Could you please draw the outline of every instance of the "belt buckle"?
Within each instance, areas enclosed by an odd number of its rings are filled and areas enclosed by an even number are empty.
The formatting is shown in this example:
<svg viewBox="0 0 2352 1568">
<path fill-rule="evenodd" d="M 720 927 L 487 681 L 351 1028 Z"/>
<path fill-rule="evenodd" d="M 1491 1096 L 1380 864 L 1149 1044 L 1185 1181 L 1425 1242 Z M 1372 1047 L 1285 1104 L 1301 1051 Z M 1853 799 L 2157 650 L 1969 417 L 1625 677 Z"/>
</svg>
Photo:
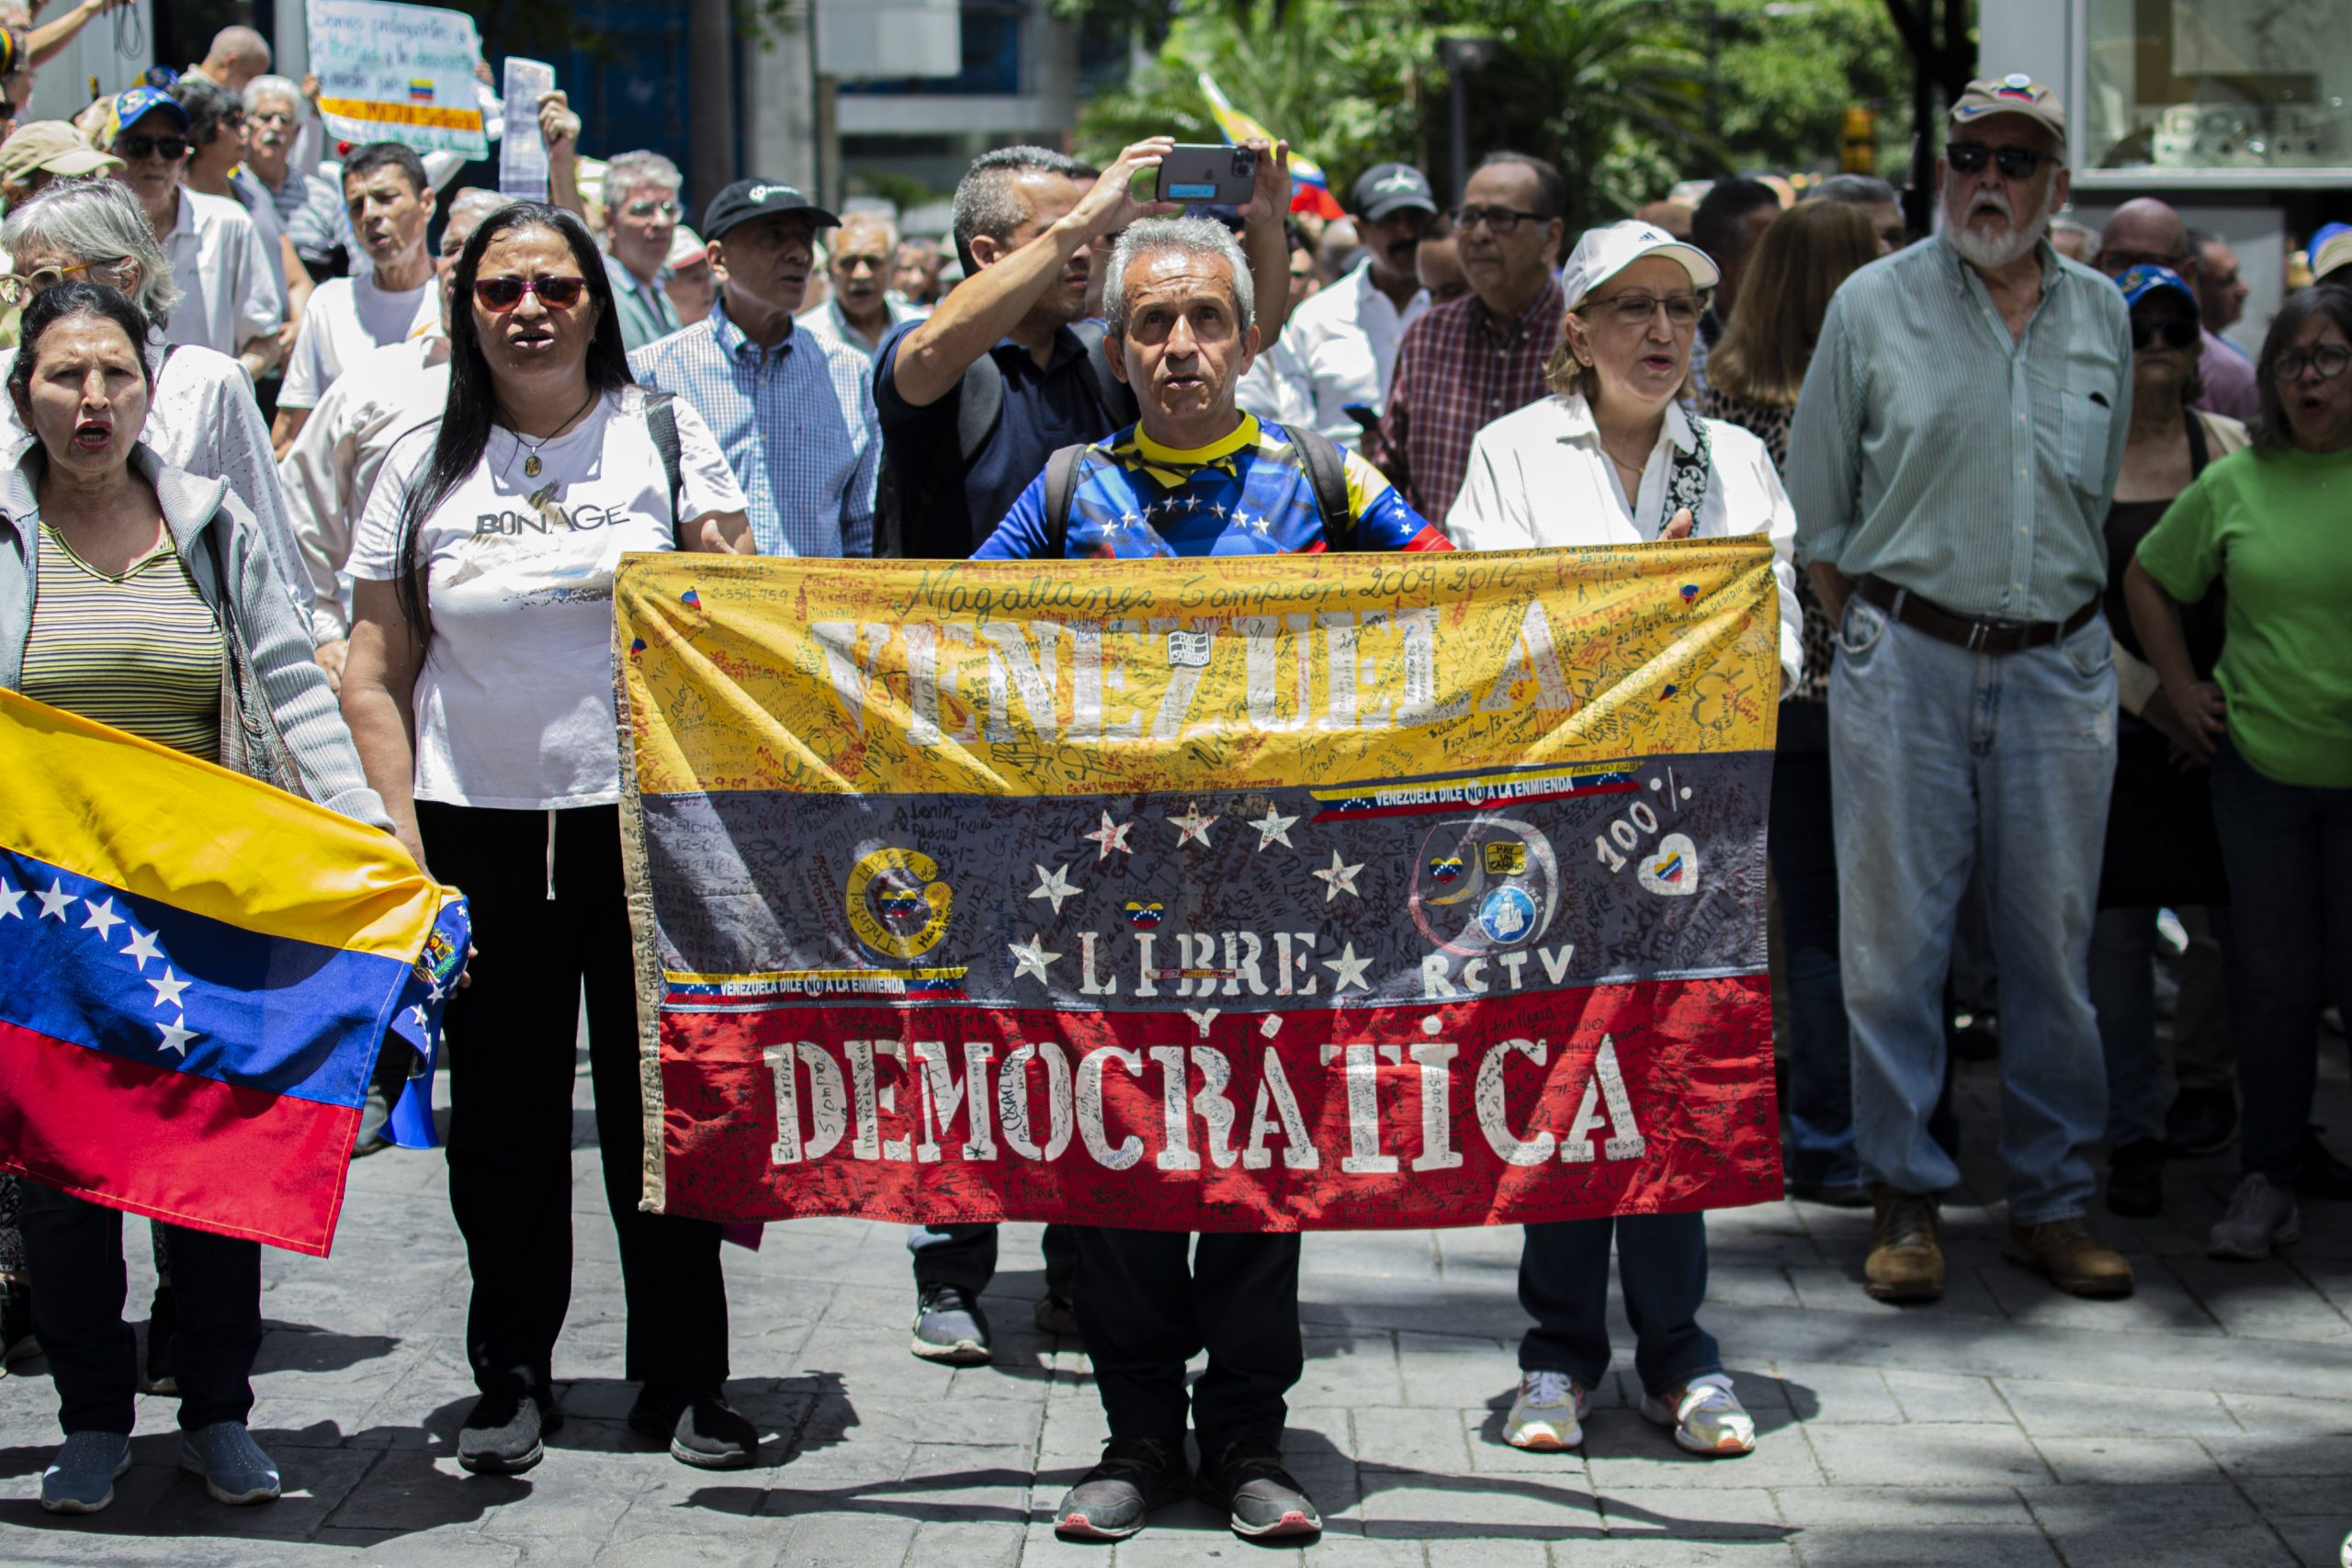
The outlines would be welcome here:
<svg viewBox="0 0 2352 1568">
<path fill-rule="evenodd" d="M 2001 617 L 1977 617 L 1971 620 L 1969 635 L 1965 647 L 1971 652 L 1980 651 L 1987 639 L 1996 633 L 2013 631 L 2018 624 Z"/>
</svg>

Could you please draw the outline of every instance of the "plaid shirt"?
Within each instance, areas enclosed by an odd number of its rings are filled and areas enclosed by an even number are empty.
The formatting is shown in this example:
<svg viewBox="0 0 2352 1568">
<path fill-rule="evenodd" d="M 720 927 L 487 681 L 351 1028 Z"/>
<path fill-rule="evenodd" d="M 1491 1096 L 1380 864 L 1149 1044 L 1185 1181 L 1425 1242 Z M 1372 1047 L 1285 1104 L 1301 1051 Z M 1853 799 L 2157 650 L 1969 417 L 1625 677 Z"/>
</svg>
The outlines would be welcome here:
<svg viewBox="0 0 2352 1568">
<path fill-rule="evenodd" d="M 1363 443 L 1364 457 L 1389 478 L 1419 514 L 1442 525 L 1464 479 L 1474 437 L 1481 427 L 1547 395 L 1544 367 L 1559 342 L 1565 310 L 1565 295 L 1553 276 L 1534 300 L 1517 317 L 1508 336 L 1498 332 L 1476 293 L 1426 311 L 1406 333 L 1398 349 L 1383 419 Z"/>
</svg>

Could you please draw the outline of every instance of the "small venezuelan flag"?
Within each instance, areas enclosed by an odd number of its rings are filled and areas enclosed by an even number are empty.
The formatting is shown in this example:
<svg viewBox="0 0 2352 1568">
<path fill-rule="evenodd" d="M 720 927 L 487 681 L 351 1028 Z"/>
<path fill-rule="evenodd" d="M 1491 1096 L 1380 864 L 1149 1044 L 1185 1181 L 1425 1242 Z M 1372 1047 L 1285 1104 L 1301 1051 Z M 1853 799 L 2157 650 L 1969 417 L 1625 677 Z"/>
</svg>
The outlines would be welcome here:
<svg viewBox="0 0 2352 1568">
<path fill-rule="evenodd" d="M 321 1257 L 329 1252 L 368 1080 L 392 1024 L 421 1049 L 437 1042 L 440 1012 L 466 949 L 464 902 L 431 881 L 390 835 L 229 771 L 6 692 L 0 692 L 0 1168 L 118 1209 Z"/>
<path fill-rule="evenodd" d="M 435 98 L 435 84 L 429 79 L 411 79 L 407 85 L 409 101 L 418 103 L 432 103 Z"/>
</svg>

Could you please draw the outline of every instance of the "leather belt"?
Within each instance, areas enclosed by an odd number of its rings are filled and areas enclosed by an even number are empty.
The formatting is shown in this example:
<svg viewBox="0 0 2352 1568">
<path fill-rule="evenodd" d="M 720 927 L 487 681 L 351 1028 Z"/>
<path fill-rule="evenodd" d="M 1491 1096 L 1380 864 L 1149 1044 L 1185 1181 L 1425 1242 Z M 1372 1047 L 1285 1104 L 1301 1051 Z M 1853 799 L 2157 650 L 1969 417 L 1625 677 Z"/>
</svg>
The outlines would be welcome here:
<svg viewBox="0 0 2352 1568">
<path fill-rule="evenodd" d="M 2054 644 L 2086 625 L 2100 611 L 2101 600 L 2097 595 L 2064 622 L 2025 621 L 1966 615 L 1945 608 L 1908 590 L 1871 574 L 1859 579 L 1855 591 L 1861 599 L 1886 611 L 1892 619 L 1943 641 L 1981 654 L 2002 655 Z"/>
</svg>

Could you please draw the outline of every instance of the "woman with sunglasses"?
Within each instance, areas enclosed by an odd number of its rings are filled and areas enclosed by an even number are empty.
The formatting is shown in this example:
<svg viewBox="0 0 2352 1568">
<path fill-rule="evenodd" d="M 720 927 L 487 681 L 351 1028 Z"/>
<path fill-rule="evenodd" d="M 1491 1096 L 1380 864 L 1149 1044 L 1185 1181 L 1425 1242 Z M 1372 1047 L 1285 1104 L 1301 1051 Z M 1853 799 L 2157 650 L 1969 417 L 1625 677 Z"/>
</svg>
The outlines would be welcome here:
<svg viewBox="0 0 2352 1568">
<path fill-rule="evenodd" d="M 410 852 L 469 896 L 480 952 L 452 1008 L 449 1195 L 474 1279 L 466 1343 L 481 1395 L 458 1435 L 458 1462 L 475 1472 L 528 1470 L 560 1421 L 549 1363 L 571 1292 L 571 1157 L 576 1028 L 583 982 L 601 1158 L 628 1305 L 626 1376 L 645 1385 L 629 1421 L 688 1465 L 733 1469 L 753 1461 L 758 1434 L 722 1401 L 728 1330 L 716 1224 L 639 1212 L 644 1130 L 632 949 L 621 867 L 618 753 L 614 726 L 611 581 L 624 551 L 748 549 L 744 499 L 706 425 L 689 404 L 660 401 L 630 382 L 611 284 L 587 231 L 570 214 L 539 203 L 512 203 L 487 217 L 467 240 L 451 277 L 449 388 L 446 412 L 390 448 L 353 541 L 354 612 L 342 699 L 368 772 Z M 673 470 L 656 429 L 674 430 Z"/>
<path fill-rule="evenodd" d="M 2201 397 L 2201 330 L 2195 295 L 2178 275 L 2161 265 L 2137 265 L 2116 278 L 2130 308 L 2134 353 L 2131 422 L 2115 495 L 2104 524 L 2109 580 L 2105 609 L 2117 647 L 2118 757 L 2089 958 L 2089 985 L 2102 1043 L 2108 1086 L 2109 1209 L 2120 1215 L 2147 1218 L 2162 1212 L 2166 1106 L 2155 1032 L 2154 964 L 2160 908 L 2219 920 L 2228 898 L 2207 785 L 2210 746 L 2184 723 L 2146 663 L 2130 621 L 2123 581 L 2134 551 L 2179 494 L 2215 459 L 2247 445 L 2245 427 L 2233 419 L 2188 408 Z M 2184 962 L 2175 1037 L 2184 1043 L 2221 1004 L 2218 947 L 2210 939 L 2192 945 Z M 2183 626 L 2196 677 L 2209 680 L 2223 637 L 2219 595 L 2189 610 Z"/>
<path fill-rule="evenodd" d="M 2271 324 L 2256 364 L 2261 407 L 2248 448 L 2215 462 L 2181 493 L 2138 547 L 2124 580 L 2133 626 L 2195 750 L 2211 752 L 2213 818 L 2232 897 L 2232 931 L 2224 953 L 2242 1109 L 2241 1180 L 2208 1243 L 2213 1258 L 2256 1261 L 2300 1235 L 2295 1183 L 2313 1154 L 2309 1128 L 2323 1002 L 2352 1012 L 2352 529 L 2346 526 L 2352 459 L 2352 293 L 2321 286 L 2292 296 Z M 2210 681 L 2201 674 L 2183 612 L 2218 589 L 2224 593 L 2222 644 Z"/>
<path fill-rule="evenodd" d="M 1561 274 L 1568 306 L 1563 341 L 1545 369 L 1553 395 L 1485 426 L 1473 441 L 1465 480 L 1445 523 L 1457 548 L 1508 549 L 1635 544 L 1688 537 L 1763 533 L 1773 542 L 1780 604 L 1781 693 L 1802 674 L 1801 623 L 1791 561 L 1795 519 L 1764 444 L 1738 426 L 1687 414 L 1679 400 L 1689 379 L 1691 346 L 1718 271 L 1707 255 L 1653 225 L 1629 220 L 1586 231 Z M 1723 1368 L 1716 1342 L 1696 1321 L 1706 1291 L 1707 1248 L 1702 1213 L 1567 1221 L 1525 1226 L 1519 1297 L 1535 1323 L 1520 1348 L 1521 1382 L 1503 1430 L 1506 1442 L 1534 1450 L 1573 1450 L 1581 1443 L 1580 1420 L 1611 1358 L 1607 1321 L 1608 1266 L 1613 1235 L 1627 1314 L 1634 1328 L 1644 1416 L 1670 1429 L 1681 1449 L 1704 1455 L 1741 1455 L 1753 1450 L 1756 1429 Z"/>
</svg>

